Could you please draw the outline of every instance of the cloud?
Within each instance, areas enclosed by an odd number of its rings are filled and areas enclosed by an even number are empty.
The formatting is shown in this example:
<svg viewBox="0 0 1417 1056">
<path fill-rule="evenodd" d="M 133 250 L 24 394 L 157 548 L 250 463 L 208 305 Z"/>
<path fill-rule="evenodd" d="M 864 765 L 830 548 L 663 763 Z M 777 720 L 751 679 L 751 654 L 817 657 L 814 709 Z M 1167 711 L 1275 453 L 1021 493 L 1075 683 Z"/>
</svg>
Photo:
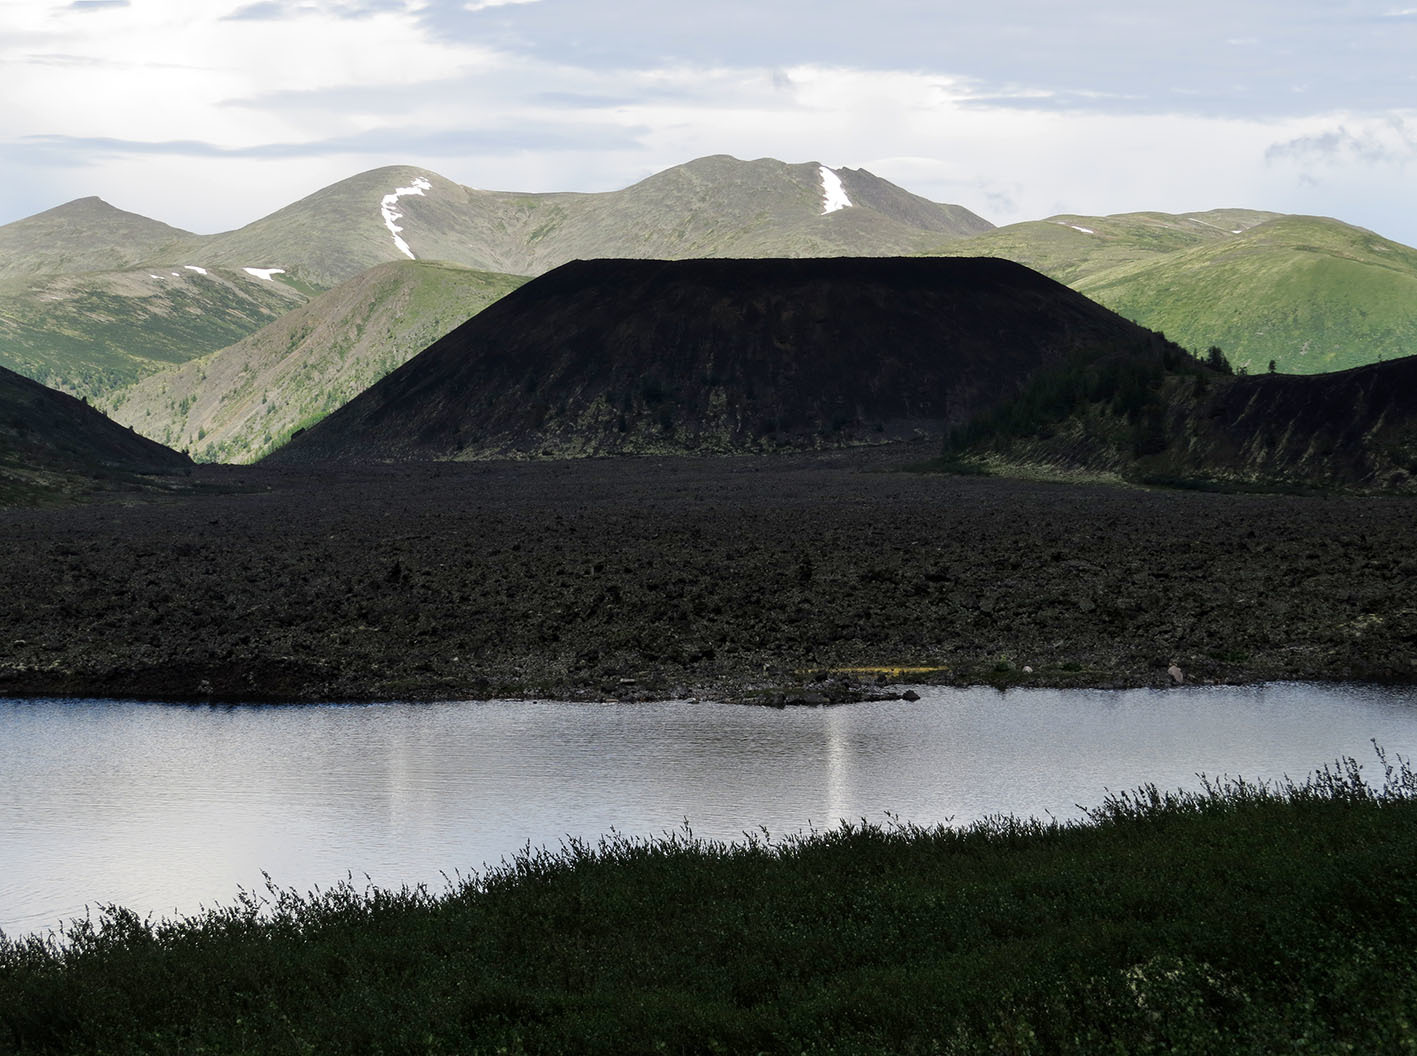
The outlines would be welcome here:
<svg viewBox="0 0 1417 1056">
<path fill-rule="evenodd" d="M 648 130 L 642 127 L 588 128 L 580 123 L 521 123 L 472 129 L 419 130 L 396 127 L 371 129 L 357 134 L 307 141 L 252 144 L 232 147 L 198 140 L 144 141 L 105 137 L 31 136 L 4 144 L 4 149 L 18 160 L 28 151 L 48 161 L 56 157 L 135 156 L 157 156 L 188 158 L 272 159 L 379 154 L 396 156 L 493 154 L 580 149 L 620 150 L 635 147 Z"/>
<path fill-rule="evenodd" d="M 264 21 L 277 20 L 284 17 L 288 14 L 287 5 L 277 0 L 264 0 L 264 2 L 258 2 L 244 6 L 222 17 L 223 21 Z"/>
<path fill-rule="evenodd" d="M 221 21 L 276 21 L 306 17 L 331 17 L 349 19 L 367 18 L 380 13 L 412 11 L 416 9 L 406 0 L 350 0 L 346 2 L 323 2 L 307 0 L 297 3 L 292 0 L 258 0 L 258 2 L 247 4 L 223 16 Z"/>
<path fill-rule="evenodd" d="M 1265 151 L 1265 160 L 1270 163 L 1294 163 L 1311 166 L 1316 164 L 1335 165 L 1355 162 L 1364 165 L 1404 165 L 1417 159 L 1417 128 L 1402 117 L 1394 115 L 1383 120 L 1363 122 L 1352 127 L 1343 124 L 1314 133 L 1271 144 Z"/>
<path fill-rule="evenodd" d="M 112 19 L 60 15 L 58 23 L 31 12 L 35 4 L 0 1 L 0 11 L 22 10 L 18 33 L 0 36 L 0 60 L 7 73 L 0 81 L 0 140 L 42 135 L 158 142 L 204 141 L 231 146 L 354 135 L 385 123 L 380 116 L 353 112 L 308 115 L 225 107 L 225 101 L 281 93 L 313 92 L 351 86 L 390 90 L 457 77 L 496 65 L 496 56 L 483 46 L 436 39 L 421 26 L 413 0 L 343 3 L 304 0 L 298 16 L 274 21 L 255 17 L 260 11 L 234 4 L 228 9 L 246 17 L 225 22 L 206 5 L 180 0 L 147 0 Z"/>
<path fill-rule="evenodd" d="M 117 8 L 125 8 L 130 6 L 130 0 L 73 0 L 69 5 L 71 9 L 82 11 Z"/>
<path fill-rule="evenodd" d="M 1115 0 L 1070 6 L 1036 0 L 996 0 L 988 6 L 881 0 L 866 18 L 860 6 L 807 0 L 720 0 L 711 8 L 652 0 L 575 0 L 491 3 L 477 0 L 143 0 L 105 18 L 64 1 L 0 0 L 0 196 L 0 222 L 17 214 L 3 205 L 18 193 L 129 194 L 124 206 L 195 229 L 242 221 L 359 170 L 397 162 L 418 163 L 469 185 L 528 190 L 609 190 L 700 155 L 719 153 L 862 166 L 934 200 L 959 202 L 1000 223 L 1048 214 L 1233 206 L 1409 216 L 1397 174 L 1412 153 L 1411 56 L 1417 49 L 1417 10 L 1397 1 L 1201 0 L 1183 7 Z M 1362 188 L 1340 202 L 1338 185 Z"/>
<path fill-rule="evenodd" d="M 92 56 L 55 53 L 34 53 L 24 56 L 25 63 L 37 65 L 48 65 L 62 67 L 80 67 L 113 66 L 114 64 L 109 60 Z"/>
<path fill-rule="evenodd" d="M 470 12 L 477 12 L 493 8 L 540 2 L 540 0 L 468 0 L 463 5 L 463 10 Z"/>
<path fill-rule="evenodd" d="M 710 15 L 703 6 L 640 0 L 508 5 L 471 17 L 465 2 L 430 0 L 420 16 L 435 32 L 454 40 L 477 34 L 497 48 L 544 62 L 604 71 L 676 66 L 785 68 L 804 65 L 944 74 L 969 80 L 1000 105 L 1018 106 L 1018 92 L 1033 92 L 1061 100 L 1055 106 L 1096 112 L 1169 113 L 1179 109 L 1225 117 L 1285 116 L 1328 109 L 1405 106 L 1412 97 L 1411 60 L 1417 41 L 1404 20 L 1408 10 L 1362 0 L 1336 5 L 1323 0 L 1198 0 L 1186 5 L 1136 4 L 1134 0 L 1099 0 L 1082 5 L 1060 5 L 1047 0 L 1001 0 L 985 5 L 938 4 L 917 0 L 880 0 L 864 18 L 860 6 L 814 0 L 717 0 Z"/>
</svg>

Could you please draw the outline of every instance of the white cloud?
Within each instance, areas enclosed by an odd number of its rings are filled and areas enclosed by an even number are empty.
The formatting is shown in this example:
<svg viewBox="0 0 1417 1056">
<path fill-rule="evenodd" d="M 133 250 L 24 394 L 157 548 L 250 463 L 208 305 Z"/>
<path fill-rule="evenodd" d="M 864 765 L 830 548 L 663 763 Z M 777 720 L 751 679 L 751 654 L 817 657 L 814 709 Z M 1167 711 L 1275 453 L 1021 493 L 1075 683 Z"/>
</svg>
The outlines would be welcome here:
<svg viewBox="0 0 1417 1056">
<path fill-rule="evenodd" d="M 1177 212 L 1225 205 L 1326 212 L 1417 242 L 1417 224 L 1397 187 L 1416 121 L 1392 113 L 1323 109 L 1322 82 L 1311 89 L 1315 113 L 1272 118 L 1171 113 L 1121 93 L 979 79 L 926 69 L 886 69 L 872 63 L 689 61 L 596 65 L 566 52 L 502 51 L 503 38 L 469 29 L 499 21 L 465 17 L 461 34 L 437 28 L 434 13 L 498 7 L 548 20 L 553 12 L 535 0 L 242 0 L 195 4 L 187 0 L 131 0 L 130 5 L 74 9 L 64 1 L 0 0 L 0 223 L 87 193 L 197 231 L 236 226 L 357 171 L 388 163 L 413 163 L 472 186 L 528 190 L 609 190 L 707 153 L 867 168 L 929 198 L 963 204 L 998 223 L 1068 211 L 1083 214 L 1153 208 Z"/>
<path fill-rule="evenodd" d="M 224 145 L 293 141 L 355 132 L 371 124 L 358 112 L 337 115 L 334 128 L 325 114 L 318 128 L 277 112 L 255 112 L 221 105 L 228 100 L 271 91 L 307 91 L 349 85 L 396 87 L 453 77 L 496 62 L 488 49 L 434 39 L 420 24 L 415 3 L 354 18 L 343 17 L 338 3 L 303 2 L 296 17 L 278 20 L 221 20 L 209 5 L 180 0 L 138 0 L 129 7 L 86 11 L 6 2 L 0 12 L 18 31 L 0 39 L 0 61 L 7 73 L 0 85 L 0 134 L 7 140 L 36 134 L 160 141 L 189 139 Z"/>
<path fill-rule="evenodd" d="M 476 12 L 491 8 L 521 4 L 541 2 L 539 0 L 468 0 L 463 6 L 464 11 Z"/>
</svg>

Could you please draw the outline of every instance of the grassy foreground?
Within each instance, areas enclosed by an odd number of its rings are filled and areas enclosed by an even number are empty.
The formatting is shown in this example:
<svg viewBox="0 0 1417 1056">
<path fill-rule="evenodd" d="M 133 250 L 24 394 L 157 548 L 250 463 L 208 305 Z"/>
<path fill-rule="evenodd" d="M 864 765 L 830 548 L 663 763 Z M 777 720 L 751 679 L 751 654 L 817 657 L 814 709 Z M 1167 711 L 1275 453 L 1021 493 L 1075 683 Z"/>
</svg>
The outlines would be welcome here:
<svg viewBox="0 0 1417 1056">
<path fill-rule="evenodd" d="M 998 818 L 961 830 L 858 824 L 776 844 L 765 837 L 730 846 L 701 841 L 686 832 L 646 842 L 617 838 L 522 854 L 483 877 L 451 883 L 446 893 L 339 889 L 303 896 L 274 887 L 202 916 L 152 925 L 118 908 L 70 927 L 63 939 L 0 942 L 0 1050 L 30 1052 L 258 1053 L 637 1052 L 1412 1052 L 1417 1045 L 1417 779 L 1404 760 L 1387 767 L 1380 789 L 1370 791 L 1351 760 L 1284 786 L 1210 781 L 1200 793 L 1163 793 L 1152 787 L 1110 797 L 1079 824 Z"/>
</svg>

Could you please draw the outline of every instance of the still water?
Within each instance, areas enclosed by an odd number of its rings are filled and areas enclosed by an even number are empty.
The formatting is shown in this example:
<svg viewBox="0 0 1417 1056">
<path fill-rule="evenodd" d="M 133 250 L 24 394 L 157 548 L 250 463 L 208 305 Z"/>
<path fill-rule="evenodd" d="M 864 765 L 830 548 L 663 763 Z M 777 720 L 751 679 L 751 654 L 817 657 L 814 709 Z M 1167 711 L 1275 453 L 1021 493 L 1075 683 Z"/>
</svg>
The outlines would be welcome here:
<svg viewBox="0 0 1417 1056">
<path fill-rule="evenodd" d="M 1375 771 L 1374 738 L 1391 754 L 1417 755 L 1417 693 L 1409 689 L 1280 684 L 1126 692 L 920 688 L 923 700 L 782 711 L 712 703 L 598 704 L 531 702 L 264 707 L 0 700 L 0 928 L 12 936 L 45 929 L 101 903 L 115 902 L 159 917 L 231 901 L 239 887 L 261 889 L 263 869 L 281 886 L 309 890 L 347 877 L 388 887 L 420 882 L 441 889 L 444 874 L 467 874 L 527 845 L 556 847 L 564 836 L 653 835 L 689 824 L 696 835 L 730 840 L 764 826 L 775 836 L 858 818 L 964 823 L 995 813 L 1073 818 L 1106 794 L 1153 782 L 1163 787 L 1197 787 L 1197 774 L 1298 778 L 1343 754 Z"/>
</svg>

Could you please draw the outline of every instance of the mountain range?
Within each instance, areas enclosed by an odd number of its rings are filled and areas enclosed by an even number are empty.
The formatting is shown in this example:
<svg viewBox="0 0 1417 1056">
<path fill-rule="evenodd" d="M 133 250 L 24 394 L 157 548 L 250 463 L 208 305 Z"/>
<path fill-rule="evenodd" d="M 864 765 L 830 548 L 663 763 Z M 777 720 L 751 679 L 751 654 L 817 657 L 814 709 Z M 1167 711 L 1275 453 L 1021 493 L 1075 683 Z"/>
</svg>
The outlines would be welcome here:
<svg viewBox="0 0 1417 1056">
<path fill-rule="evenodd" d="M 321 190 L 239 230 L 190 243 L 186 251 L 212 263 L 239 266 L 257 260 L 271 261 L 290 278 L 326 289 L 375 264 L 398 259 L 442 260 L 488 271 L 534 276 L 573 259 L 888 255 L 927 251 L 950 240 L 990 230 L 992 225 L 963 207 L 929 202 L 863 170 L 832 170 L 816 163 L 791 165 L 771 159 L 745 161 L 715 155 L 677 166 L 619 191 L 599 193 L 529 193 L 486 191 L 462 186 L 424 169 L 396 165 L 365 172 Z"/>
<path fill-rule="evenodd" d="M 965 208 L 926 201 L 863 170 L 713 156 L 667 170 L 622 190 L 596 194 L 499 192 L 465 187 L 424 169 L 400 165 L 366 172 L 316 192 L 236 231 L 200 236 L 85 198 L 0 228 L 0 364 L 80 396 L 145 434 L 212 460 L 250 461 L 268 452 L 526 279 L 573 259 L 934 255 L 998 256 L 1024 263 L 1194 350 L 1218 344 L 1242 370 L 1302 373 L 1341 369 L 1405 355 L 1417 344 L 1417 251 L 1337 220 L 1236 209 L 1177 214 L 1063 215 L 997 229 Z"/>
<path fill-rule="evenodd" d="M 164 367 L 208 355 L 240 340 L 312 297 L 379 264 L 406 260 L 441 261 L 490 272 L 535 275 L 577 257 L 634 257 L 886 255 L 923 252 L 956 238 L 986 231 L 993 226 L 962 207 L 932 203 L 861 170 L 715 156 L 672 168 L 620 191 L 593 194 L 496 192 L 464 187 L 425 169 L 397 166 L 372 170 L 336 183 L 235 231 L 203 237 L 85 198 L 0 228 L 0 363 L 57 388 L 99 399 Z"/>
</svg>

